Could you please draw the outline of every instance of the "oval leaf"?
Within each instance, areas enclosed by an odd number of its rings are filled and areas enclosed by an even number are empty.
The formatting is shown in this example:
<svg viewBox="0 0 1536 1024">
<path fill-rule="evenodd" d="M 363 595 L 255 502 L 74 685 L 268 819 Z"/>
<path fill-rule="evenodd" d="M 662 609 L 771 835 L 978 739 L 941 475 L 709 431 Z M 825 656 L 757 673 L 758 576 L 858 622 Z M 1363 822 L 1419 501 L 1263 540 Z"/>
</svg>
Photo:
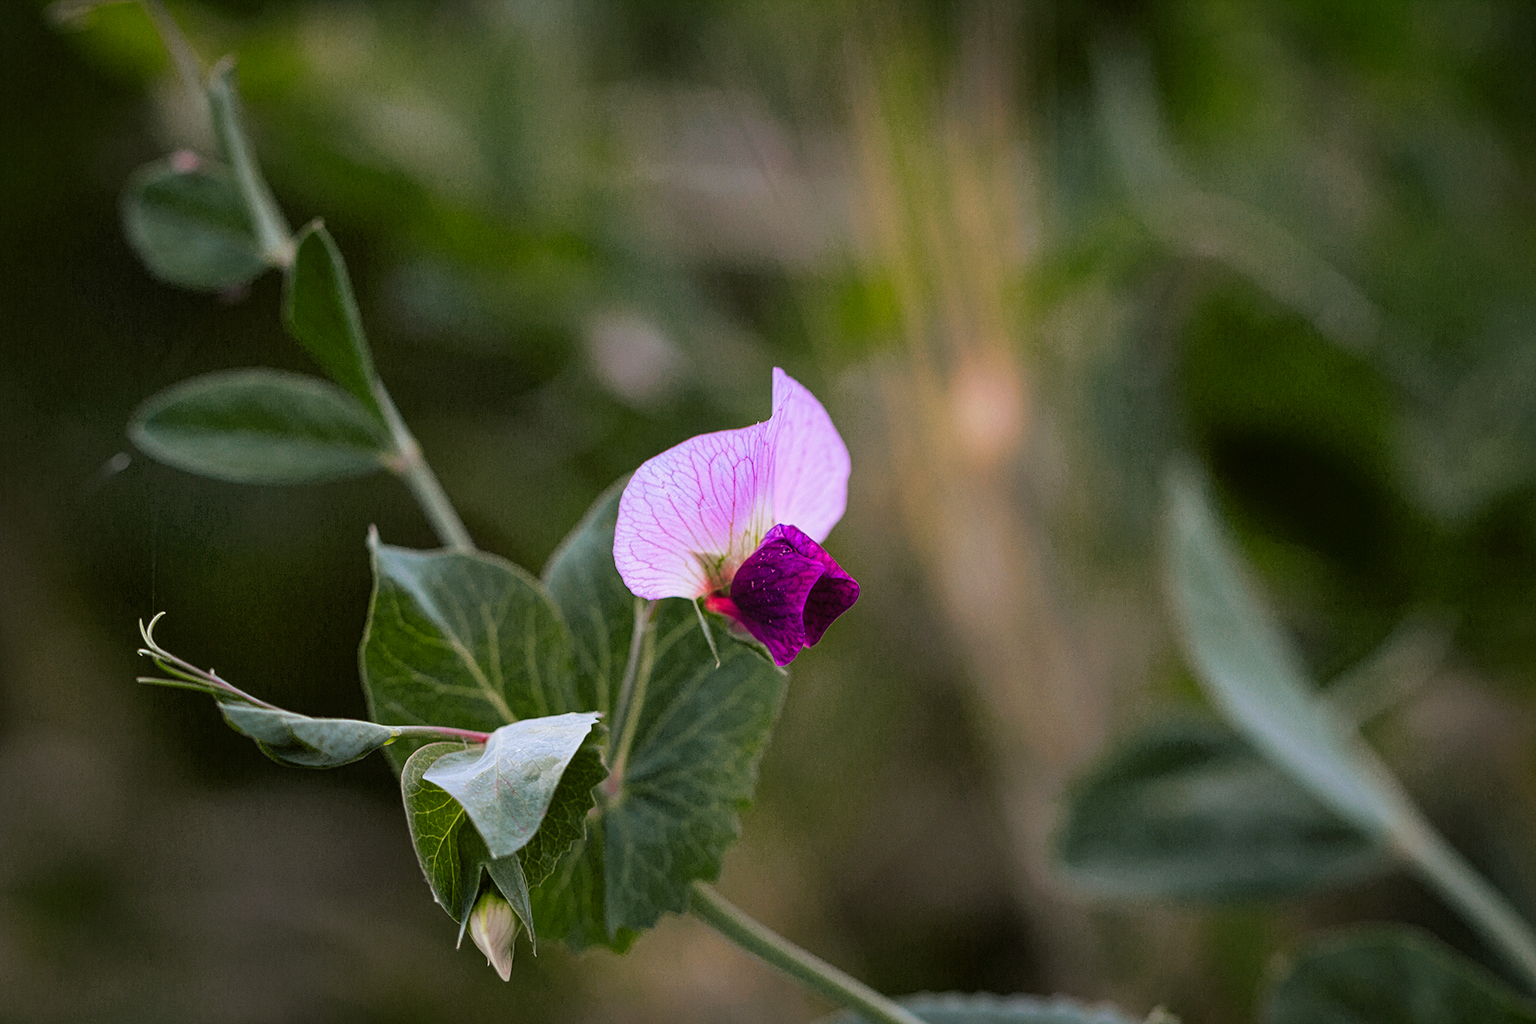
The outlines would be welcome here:
<svg viewBox="0 0 1536 1024">
<path fill-rule="evenodd" d="M 565 714 L 521 721 L 497 729 L 483 747 L 443 755 L 423 775 L 424 780 L 442 788 L 463 806 L 494 858 L 507 857 L 524 847 L 538 829 L 567 766 L 599 718 L 597 712 Z"/>
<path fill-rule="evenodd" d="M 316 768 L 332 768 L 355 761 L 389 743 L 394 737 L 394 730 L 376 723 L 350 719 L 314 718 L 282 710 L 235 703 L 220 703 L 220 710 L 227 723 L 236 731 L 254 740 L 269 757 L 285 765 Z"/>
<path fill-rule="evenodd" d="M 1183 643 L 1204 689 L 1225 718 L 1248 736 L 1259 749 L 1350 822 L 1374 836 L 1384 837 L 1416 816 L 1404 793 L 1348 724 L 1308 683 L 1299 661 L 1251 583 L 1232 544 L 1210 508 L 1201 482 L 1192 470 L 1182 469 L 1169 474 L 1167 549 L 1171 595 Z"/>
<path fill-rule="evenodd" d="M 326 373 L 383 423 L 384 416 L 375 393 L 376 380 L 371 355 L 342 256 L 323 225 L 316 220 L 303 231 L 285 281 L 284 314 L 289 329 Z"/>
<path fill-rule="evenodd" d="M 251 369 L 212 373 L 183 382 L 151 398 L 138 409 L 129 424 L 129 435 L 137 447 L 154 459 L 192 473 L 238 483 L 299 484 L 346 478 L 381 470 L 389 447 L 384 431 L 356 401 L 332 385 L 312 377 L 272 370 Z"/>
<path fill-rule="evenodd" d="M 269 268 L 259 247 L 244 199 L 231 172 L 222 165 L 200 161 L 190 154 L 180 154 L 142 166 L 129 180 L 120 205 L 123 224 L 129 243 L 154 276 L 172 285 L 198 290 L 217 291 L 245 285 Z"/>
<path fill-rule="evenodd" d="M 1227 901 L 1277 897 L 1354 879 L 1392 866 L 1386 847 L 1345 821 L 1273 766 L 1232 731 L 1213 722 L 1177 720 L 1150 727 L 1101 758 L 1066 796 L 1066 818 L 1056 838 L 1057 860 L 1076 883 L 1097 893 L 1118 897 Z"/>
<path fill-rule="evenodd" d="M 928 994 L 924 993 L 896 1000 L 927 1024 L 1141 1024 L 1138 1020 L 1109 1005 L 1090 1005 L 1062 996 L 1046 998 L 1024 995 L 1000 996 L 982 993 L 974 994 L 962 993 Z M 844 1012 L 823 1019 L 819 1024 L 856 1024 L 865 1019 L 852 1012 Z"/>
<path fill-rule="evenodd" d="M 1264 999 L 1263 1021 L 1272 1024 L 1536 1024 L 1536 1005 L 1504 986 L 1496 977 L 1424 932 L 1404 927 L 1363 929 L 1317 942 L 1281 966 Z"/>
</svg>

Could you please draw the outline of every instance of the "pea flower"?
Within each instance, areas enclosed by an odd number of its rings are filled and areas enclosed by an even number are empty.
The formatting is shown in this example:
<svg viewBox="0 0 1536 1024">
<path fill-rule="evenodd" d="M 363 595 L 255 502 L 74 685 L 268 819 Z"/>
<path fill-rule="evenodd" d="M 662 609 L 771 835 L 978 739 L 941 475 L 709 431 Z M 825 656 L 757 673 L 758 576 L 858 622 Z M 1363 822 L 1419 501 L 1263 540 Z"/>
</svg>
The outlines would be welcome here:
<svg viewBox="0 0 1536 1024">
<path fill-rule="evenodd" d="M 707 609 L 728 617 L 765 645 L 778 666 L 789 664 L 800 650 L 818 642 L 830 624 L 856 601 L 860 587 L 820 545 L 845 511 L 850 461 L 848 451 L 822 404 L 804 387 L 777 368 L 773 372 L 772 416 L 760 424 L 696 436 L 647 461 L 635 472 L 621 496 L 615 532 L 614 562 L 627 587 L 640 598 L 702 598 Z"/>
</svg>

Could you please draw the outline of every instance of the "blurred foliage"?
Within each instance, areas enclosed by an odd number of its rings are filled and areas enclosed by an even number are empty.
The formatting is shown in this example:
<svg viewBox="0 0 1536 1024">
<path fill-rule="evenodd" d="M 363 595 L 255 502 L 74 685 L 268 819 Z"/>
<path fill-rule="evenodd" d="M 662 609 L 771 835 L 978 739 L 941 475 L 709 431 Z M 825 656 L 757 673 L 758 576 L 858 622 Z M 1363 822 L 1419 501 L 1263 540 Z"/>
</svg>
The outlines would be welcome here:
<svg viewBox="0 0 1536 1024">
<path fill-rule="evenodd" d="M 1050 770 L 1075 771 L 1100 745 L 1190 701 L 1155 579 L 1159 473 L 1169 453 L 1190 449 L 1210 467 L 1223 505 L 1318 679 L 1356 663 L 1417 608 L 1439 609 L 1458 623 L 1447 666 L 1372 726 L 1371 738 L 1453 840 L 1529 911 L 1536 631 L 1536 11 L 1523 4 L 1264 3 L 632 2 L 205 0 L 171 5 L 205 59 L 233 51 L 268 180 L 292 223 L 322 215 L 347 258 L 380 371 L 481 545 L 536 572 L 597 493 L 651 454 L 691 434 L 761 418 L 769 368 L 780 364 L 824 398 L 855 455 L 851 511 L 829 545 L 865 586 L 859 608 L 797 668 L 742 846 L 728 859 L 723 888 L 770 924 L 887 990 L 1055 991 L 1177 1009 L 1186 1022 L 1250 1020 L 1261 964 L 1318 923 L 1388 917 L 1419 923 L 1475 957 L 1485 953 L 1420 890 L 1390 879 L 1319 901 L 1207 914 L 1086 902 L 1037 870 L 1056 783 L 1014 723 L 1078 738 Z M 280 705 L 312 715 L 362 715 L 356 656 L 368 596 L 367 526 L 407 546 L 434 544 L 406 491 L 382 476 L 310 488 L 244 487 L 195 479 L 134 454 L 123 429 L 144 398 L 198 373 L 256 365 L 313 372 L 280 324 L 277 280 L 201 297 L 157 284 L 133 258 L 119 224 L 118 199 L 135 167 L 206 140 L 138 6 L 106 5 L 64 32 L 35 3 L 0 4 L 0 195 L 0 435 L 0 762 L 28 781 L 0 799 L 0 987 L 14 1020 L 431 1020 L 445 1001 L 460 1015 L 555 1020 L 808 1020 L 819 1008 L 685 921 L 663 926 L 626 957 L 521 957 L 510 987 L 461 952 L 420 879 L 388 770 L 367 760 L 317 780 L 271 766 L 200 703 L 132 686 L 135 619 L 166 609 L 166 643 Z M 970 604 L 1001 593 L 1016 622 L 1046 622 L 1062 672 L 1015 692 Z M 993 510 L 1020 555 L 979 559 L 979 575 L 945 578 L 971 527 Z M 1028 587 L 998 588 L 988 566 L 1016 565 Z"/>
</svg>

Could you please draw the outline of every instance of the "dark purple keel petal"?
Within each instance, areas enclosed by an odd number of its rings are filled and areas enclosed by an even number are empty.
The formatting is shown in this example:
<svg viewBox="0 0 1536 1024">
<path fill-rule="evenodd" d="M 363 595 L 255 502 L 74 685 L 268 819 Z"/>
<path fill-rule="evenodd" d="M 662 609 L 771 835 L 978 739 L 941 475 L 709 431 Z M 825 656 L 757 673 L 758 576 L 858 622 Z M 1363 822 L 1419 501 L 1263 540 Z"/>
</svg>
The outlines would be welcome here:
<svg viewBox="0 0 1536 1024">
<path fill-rule="evenodd" d="M 778 666 L 789 664 L 800 650 L 818 642 L 832 621 L 853 605 L 859 594 L 859 586 L 813 539 L 795 527 L 783 523 L 770 529 L 760 546 L 742 563 L 731 583 L 729 601 L 735 606 L 731 614 L 767 648 Z"/>
</svg>

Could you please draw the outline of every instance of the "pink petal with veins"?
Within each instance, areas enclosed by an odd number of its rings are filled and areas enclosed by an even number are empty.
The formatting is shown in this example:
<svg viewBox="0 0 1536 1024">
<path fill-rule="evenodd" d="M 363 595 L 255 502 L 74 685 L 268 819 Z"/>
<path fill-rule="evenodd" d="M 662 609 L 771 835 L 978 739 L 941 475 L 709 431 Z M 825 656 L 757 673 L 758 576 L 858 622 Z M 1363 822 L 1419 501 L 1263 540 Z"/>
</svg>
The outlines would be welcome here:
<svg viewBox="0 0 1536 1024">
<path fill-rule="evenodd" d="M 778 368 L 773 371 L 773 415 L 767 426 L 773 433 L 772 523 L 792 524 L 820 545 L 845 512 L 850 465 L 849 452 L 822 404 L 805 388 Z"/>
<path fill-rule="evenodd" d="M 614 562 L 628 589 L 641 598 L 696 597 L 729 587 L 738 567 L 757 549 L 769 529 L 777 523 L 791 523 L 820 543 L 844 513 L 850 456 L 825 410 L 808 391 L 777 368 L 773 380 L 773 415 L 767 422 L 693 437 L 646 462 L 637 470 L 621 496 L 615 532 Z"/>
</svg>

